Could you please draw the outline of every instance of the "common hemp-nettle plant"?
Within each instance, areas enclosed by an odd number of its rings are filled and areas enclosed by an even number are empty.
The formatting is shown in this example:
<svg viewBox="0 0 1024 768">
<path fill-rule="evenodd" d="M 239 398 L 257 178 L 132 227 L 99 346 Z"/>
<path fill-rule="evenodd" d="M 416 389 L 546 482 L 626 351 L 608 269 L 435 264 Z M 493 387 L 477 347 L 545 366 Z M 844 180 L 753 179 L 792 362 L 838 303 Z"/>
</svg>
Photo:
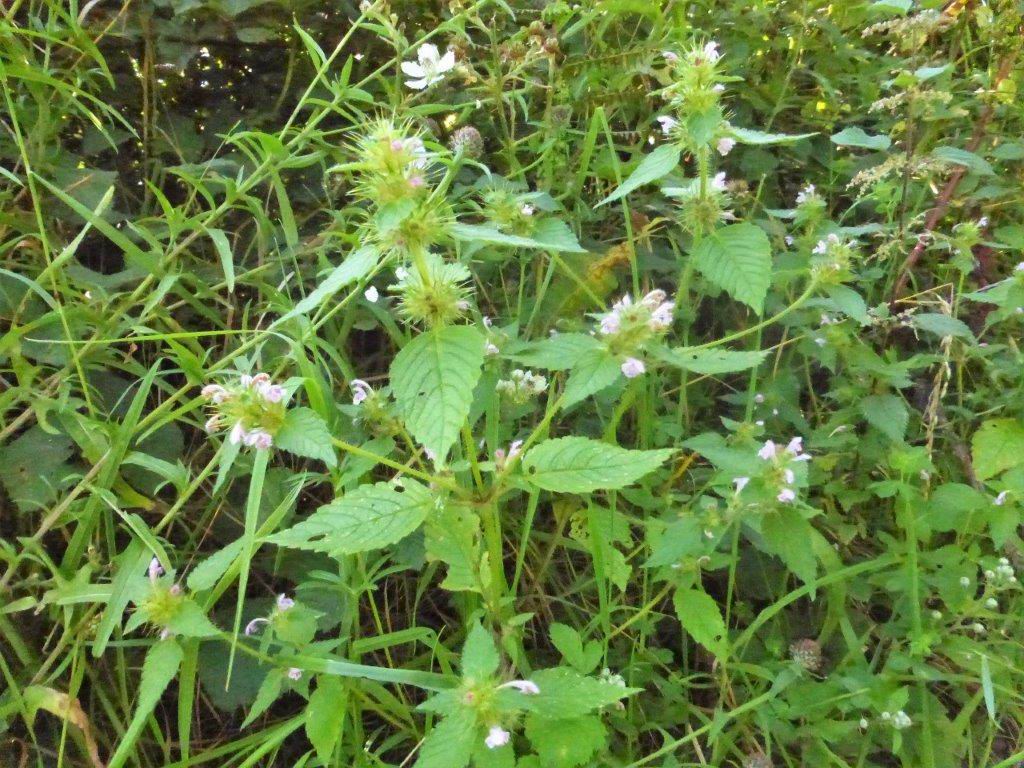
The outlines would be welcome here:
<svg viewBox="0 0 1024 768">
<path fill-rule="evenodd" d="M 0 639 L 0 765 L 134 767 L 581 768 L 839 766 L 850 768 L 1009 768 L 1024 761 L 1024 646 L 1020 641 L 1024 490 L 1024 124 L 1020 3 L 923 0 L 656 2 L 157 0 L 97 3 L 15 0 L 0 17 Z"/>
</svg>

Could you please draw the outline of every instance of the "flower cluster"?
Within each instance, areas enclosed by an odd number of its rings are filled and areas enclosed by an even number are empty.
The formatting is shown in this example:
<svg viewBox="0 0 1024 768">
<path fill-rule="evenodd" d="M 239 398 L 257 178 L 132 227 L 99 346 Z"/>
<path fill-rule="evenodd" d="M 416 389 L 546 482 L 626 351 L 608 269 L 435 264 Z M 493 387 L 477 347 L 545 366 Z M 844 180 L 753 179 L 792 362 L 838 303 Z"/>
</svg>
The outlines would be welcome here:
<svg viewBox="0 0 1024 768">
<path fill-rule="evenodd" d="M 468 282 L 471 276 L 466 266 L 457 262 L 445 262 L 440 256 L 430 253 L 422 253 L 412 268 L 396 270 L 397 283 L 388 288 L 399 295 L 399 311 L 410 322 L 432 327 L 448 325 L 462 316 L 470 308 Z"/>
<path fill-rule="evenodd" d="M 239 444 L 259 449 L 269 449 L 272 445 L 274 436 L 284 421 L 286 390 L 281 386 L 273 383 L 268 374 L 258 373 L 254 375 L 242 374 L 236 382 L 230 385 L 210 384 L 203 388 L 202 394 L 210 403 L 214 412 L 206 422 L 205 429 L 210 433 L 226 428 L 230 429 L 228 439 L 231 444 Z"/>
<path fill-rule="evenodd" d="M 495 450 L 495 465 L 500 470 L 504 468 L 508 462 L 520 454 L 524 441 L 522 440 L 514 440 L 510 445 L 508 450 L 500 448 Z"/>
<path fill-rule="evenodd" d="M 835 233 L 830 233 L 824 238 L 818 241 L 811 251 L 815 258 L 812 264 L 812 273 L 815 279 L 827 283 L 836 283 L 848 278 L 850 273 L 850 269 L 856 254 L 855 241 L 845 240 Z"/>
<path fill-rule="evenodd" d="M 801 667 L 810 672 L 816 672 L 820 670 L 823 661 L 822 650 L 820 645 L 815 639 L 805 638 L 792 643 L 789 648 L 791 658 Z"/>
<path fill-rule="evenodd" d="M 640 356 L 646 343 L 662 335 L 672 326 L 675 303 L 668 300 L 665 292 L 658 288 L 649 292 L 635 303 L 630 295 L 626 294 L 613 305 L 610 311 L 598 317 L 598 332 L 607 343 L 610 351 L 624 358 L 620 368 L 625 376 L 631 378 L 644 374 L 646 367 Z"/>
<path fill-rule="evenodd" d="M 508 379 L 499 380 L 495 386 L 496 390 L 516 404 L 523 404 L 546 391 L 548 387 L 548 380 L 543 376 L 527 370 L 514 369 Z"/>
<path fill-rule="evenodd" d="M 995 567 L 984 571 L 984 575 L 986 580 L 986 584 L 998 590 L 1017 582 L 1015 571 L 1008 558 L 1002 556 Z"/>
<path fill-rule="evenodd" d="M 259 617 L 252 620 L 248 623 L 244 629 L 244 634 L 248 636 L 254 635 L 258 631 L 260 626 L 265 624 L 270 625 L 280 615 L 285 613 L 294 607 L 295 601 L 284 594 L 277 595 L 274 609 L 268 617 Z"/>
<path fill-rule="evenodd" d="M 476 159 L 482 156 L 484 149 L 484 140 L 478 129 L 473 126 L 464 126 L 454 131 L 451 135 L 449 142 L 449 147 L 454 155 L 472 159 Z"/>
<path fill-rule="evenodd" d="M 791 464 L 795 462 L 809 461 L 811 456 L 803 452 L 802 437 L 793 437 L 784 448 L 780 448 L 773 440 L 767 440 L 758 452 L 758 457 L 772 464 L 772 480 L 777 488 L 776 500 L 783 503 L 792 503 L 796 498 L 796 491 L 794 485 L 796 481 L 796 476 Z M 750 481 L 746 476 L 734 480 L 738 492 Z"/>
<path fill-rule="evenodd" d="M 887 711 L 883 711 L 880 716 L 882 720 L 887 722 L 897 731 L 906 729 L 912 725 L 912 719 L 902 710 L 898 710 L 897 712 L 891 713 Z"/>
<path fill-rule="evenodd" d="M 157 557 L 153 557 L 148 565 L 147 574 L 150 585 L 150 592 L 140 606 L 140 610 L 147 620 L 161 628 L 159 636 L 162 641 L 175 633 L 167 626 L 177 614 L 180 606 L 185 599 L 181 586 L 173 582 L 169 585 L 164 584 L 163 578 L 166 572 Z"/>
</svg>

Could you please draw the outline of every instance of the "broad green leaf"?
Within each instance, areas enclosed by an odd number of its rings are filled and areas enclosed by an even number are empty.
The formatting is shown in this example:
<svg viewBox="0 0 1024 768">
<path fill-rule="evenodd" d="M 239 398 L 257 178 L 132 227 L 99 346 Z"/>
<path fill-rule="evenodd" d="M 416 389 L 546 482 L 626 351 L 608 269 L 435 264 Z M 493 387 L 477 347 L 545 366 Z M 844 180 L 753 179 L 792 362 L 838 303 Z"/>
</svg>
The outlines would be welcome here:
<svg viewBox="0 0 1024 768">
<path fill-rule="evenodd" d="M 987 480 L 1010 468 L 1024 465 L 1024 424 L 1020 420 L 1009 418 L 1002 418 L 985 421 L 972 437 L 972 453 L 974 469 L 980 480 Z"/>
<path fill-rule="evenodd" d="M 329 466 L 335 466 L 337 461 L 329 430 L 325 421 L 312 409 L 305 407 L 296 407 L 288 410 L 283 424 L 274 437 L 275 446 L 299 456 L 322 460 Z"/>
<path fill-rule="evenodd" d="M 0 478 L 12 503 L 22 512 L 44 508 L 56 499 L 59 491 L 68 481 L 68 477 L 75 469 L 66 462 L 73 452 L 73 442 L 64 434 L 49 434 L 36 424 L 18 437 L 0 448 Z"/>
<path fill-rule="evenodd" d="M 532 448 L 523 459 L 523 469 L 528 481 L 545 490 L 574 493 L 585 493 L 593 490 L 622 488 L 635 482 L 658 467 L 673 453 L 673 449 L 632 450 L 582 437 L 564 437 L 545 441 Z"/>
<path fill-rule="evenodd" d="M 479 560 L 478 545 L 480 524 L 478 516 L 464 507 L 453 505 L 448 505 L 430 515 L 425 526 L 425 549 L 428 562 L 440 561 L 448 566 L 447 575 L 440 587 L 452 591 L 480 591 L 480 582 L 477 576 L 477 568 Z"/>
<path fill-rule="evenodd" d="M 618 200 L 641 186 L 652 182 L 668 174 L 678 166 L 681 154 L 680 147 L 672 142 L 660 146 L 644 158 L 626 180 L 609 195 L 597 204 L 597 207 Z"/>
<path fill-rule="evenodd" d="M 531 342 L 514 349 L 508 356 L 520 364 L 533 368 L 543 368 L 549 370 L 562 370 L 572 368 L 580 358 L 589 353 L 600 350 L 604 347 L 599 340 L 592 336 L 580 333 L 560 333 L 542 340 Z"/>
<path fill-rule="evenodd" d="M 752 224 L 742 223 L 721 227 L 700 241 L 692 255 L 696 266 L 709 281 L 726 291 L 735 299 L 749 305 L 758 315 L 762 312 L 765 297 L 770 283 L 772 263 L 770 243 L 764 231 Z"/>
<path fill-rule="evenodd" d="M 434 727 L 427 736 L 420 749 L 414 768 L 465 768 L 469 763 L 478 735 L 478 729 L 474 710 L 464 707 L 460 707 Z"/>
<path fill-rule="evenodd" d="M 483 680 L 493 675 L 498 669 L 500 659 L 492 638 L 488 633 L 478 622 L 473 622 L 462 650 L 461 665 L 464 678 L 478 681 Z"/>
<path fill-rule="evenodd" d="M 927 331 L 941 337 L 951 336 L 974 340 L 975 336 L 969 327 L 962 321 L 949 315 L 938 313 L 915 314 L 912 318 L 913 327 Z"/>
<path fill-rule="evenodd" d="M 677 589 L 674 594 L 673 601 L 677 616 L 684 629 L 699 643 L 718 657 L 724 654 L 723 640 L 727 631 L 718 603 L 702 590 L 692 587 Z"/>
<path fill-rule="evenodd" d="M 187 580 L 187 585 L 190 591 L 202 591 L 213 587 L 242 550 L 242 540 L 238 539 L 210 555 L 190 570 Z"/>
<path fill-rule="evenodd" d="M 482 225 L 459 223 L 451 225 L 450 232 L 453 238 L 460 241 L 472 243 L 484 243 L 512 247 L 539 249 L 550 251 L 576 253 L 585 253 L 586 249 L 580 246 L 575 236 L 565 223 L 557 219 L 548 218 L 539 222 L 531 236 L 507 234 L 490 225 Z"/>
<path fill-rule="evenodd" d="M 624 687 L 611 682 L 583 675 L 567 667 L 558 667 L 536 671 L 530 678 L 538 687 L 540 691 L 539 695 L 531 697 L 531 710 L 541 717 L 552 718 L 569 718 L 582 716 L 599 708 L 616 702 L 639 691 L 639 689 Z"/>
<path fill-rule="evenodd" d="M 332 763 L 332 753 L 341 734 L 345 716 L 345 690 L 339 678 L 321 675 L 317 679 L 317 687 L 310 697 L 306 709 L 305 731 L 310 742 L 314 747 L 320 760 L 326 765 Z"/>
<path fill-rule="evenodd" d="M 817 135 L 815 133 L 793 134 L 783 134 L 769 133 L 757 130 L 740 128 L 731 128 L 729 132 L 739 143 L 750 145 L 766 145 L 792 143 Z"/>
<path fill-rule="evenodd" d="M 448 326 L 423 332 L 406 345 L 396 356 L 391 367 L 391 386 L 399 409 L 411 434 L 425 447 L 431 450 L 439 461 L 444 461 L 470 411 L 473 391 L 480 377 L 484 358 L 485 339 L 477 329 L 467 326 Z"/>
<path fill-rule="evenodd" d="M 577 360 L 568 378 L 563 396 L 562 407 L 567 408 L 619 381 L 622 377 L 621 360 L 602 347 L 585 353 Z"/>
<path fill-rule="evenodd" d="M 277 325 L 299 315 L 306 314 L 317 308 L 342 288 L 365 277 L 377 264 L 379 255 L 376 249 L 368 246 L 359 249 L 352 253 L 338 266 L 310 293 L 273 324 Z"/>
<path fill-rule="evenodd" d="M 588 762 L 605 745 L 605 728 L 597 716 L 588 716 L 575 718 L 551 719 L 531 715 L 527 718 L 525 731 L 528 738 L 540 757 L 542 764 L 547 768 L 575 768 Z"/>
<path fill-rule="evenodd" d="M 809 522 L 790 506 L 784 506 L 765 515 L 762 521 L 762 535 L 768 551 L 778 556 L 789 569 L 793 573 L 805 583 L 813 582 L 817 572 L 817 563 L 810 540 L 815 533 Z"/>
<path fill-rule="evenodd" d="M 132 754 L 136 742 L 144 726 L 165 690 L 176 675 L 183 658 L 182 648 L 172 639 L 158 641 L 149 650 L 144 661 L 138 690 L 136 707 L 131 720 L 123 734 L 119 735 L 116 751 L 109 761 L 107 768 L 121 768 Z"/>
<path fill-rule="evenodd" d="M 240 727 L 244 729 L 264 713 L 280 696 L 284 680 L 284 675 L 283 671 L 268 673 L 259 688 L 253 703 Z"/>
<path fill-rule="evenodd" d="M 970 171 L 979 175 L 988 176 L 994 176 L 995 172 L 989 163 L 978 155 L 974 153 L 960 148 L 944 146 L 935 148 L 931 153 L 933 157 L 951 164 L 964 166 Z"/>
<path fill-rule="evenodd" d="M 433 507 L 433 497 L 425 487 L 414 481 L 405 478 L 401 487 L 385 482 L 363 485 L 328 504 L 321 507 L 308 518 L 289 529 L 271 536 L 267 541 L 286 547 L 323 552 L 333 555 L 352 554 L 381 548 L 397 542 L 418 528 Z"/>
<path fill-rule="evenodd" d="M 715 375 L 749 370 L 761 364 L 768 354 L 766 350 L 739 351 L 716 348 L 706 349 L 681 347 L 672 349 L 655 349 L 653 353 L 662 361 L 680 368 L 704 375 Z"/>
<path fill-rule="evenodd" d="M 861 127 L 853 126 L 844 129 L 832 135 L 830 139 L 833 143 L 842 146 L 879 150 L 887 150 L 891 144 L 891 138 L 885 135 L 869 135 Z"/>
<path fill-rule="evenodd" d="M 906 404 L 902 398 L 892 394 L 868 395 L 861 399 L 858 405 L 867 422 L 895 442 L 902 442 L 909 422 L 909 414 Z"/>
</svg>

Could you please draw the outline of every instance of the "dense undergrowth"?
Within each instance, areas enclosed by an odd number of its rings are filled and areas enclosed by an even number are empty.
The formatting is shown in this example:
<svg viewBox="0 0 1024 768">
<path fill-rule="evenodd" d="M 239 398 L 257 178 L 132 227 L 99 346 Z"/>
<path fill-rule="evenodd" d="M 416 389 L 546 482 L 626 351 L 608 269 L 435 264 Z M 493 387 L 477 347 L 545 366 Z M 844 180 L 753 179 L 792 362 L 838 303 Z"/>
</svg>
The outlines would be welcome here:
<svg viewBox="0 0 1024 768">
<path fill-rule="evenodd" d="M 649 0 L 378 2 L 299 0 L 11 0 L 0 15 L 0 766 L 405 766 L 455 768 L 873 766 L 1007 768 L 1024 760 L 1020 514 L 1024 504 L 1024 164 L 1020 1 L 660 2 Z"/>
</svg>

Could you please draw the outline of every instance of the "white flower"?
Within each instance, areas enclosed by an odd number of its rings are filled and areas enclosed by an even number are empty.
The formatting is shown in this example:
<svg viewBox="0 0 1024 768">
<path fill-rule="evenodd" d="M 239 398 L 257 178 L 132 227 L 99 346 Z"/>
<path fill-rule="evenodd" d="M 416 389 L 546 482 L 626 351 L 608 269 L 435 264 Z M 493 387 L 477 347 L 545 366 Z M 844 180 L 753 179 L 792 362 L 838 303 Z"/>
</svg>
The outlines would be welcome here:
<svg viewBox="0 0 1024 768">
<path fill-rule="evenodd" d="M 509 688 L 513 688 L 525 695 L 537 695 L 541 692 L 539 688 L 534 682 L 526 680 L 513 680 L 497 686 L 500 689 Z"/>
<path fill-rule="evenodd" d="M 989 220 L 987 216 L 982 216 L 977 222 L 978 228 L 984 228 L 988 226 Z"/>
<path fill-rule="evenodd" d="M 261 429 L 257 429 L 249 432 L 245 435 L 243 441 L 246 446 L 253 447 L 260 450 L 268 449 L 272 446 L 273 440 L 272 435 Z"/>
<path fill-rule="evenodd" d="M 494 343 L 488 342 L 485 348 L 485 354 L 492 356 L 498 354 L 500 350 Z"/>
<path fill-rule="evenodd" d="M 231 432 L 229 434 L 229 440 L 230 444 L 235 445 L 241 444 L 248 433 L 241 422 L 236 422 L 232 428 Z"/>
<path fill-rule="evenodd" d="M 869 724 L 867 719 L 865 718 L 861 718 L 859 722 L 859 726 L 861 730 L 865 730 L 868 728 Z"/>
<path fill-rule="evenodd" d="M 204 423 L 204 428 L 207 433 L 212 434 L 220 428 L 221 422 L 221 416 L 218 414 L 214 414 Z"/>
<path fill-rule="evenodd" d="M 367 399 L 373 394 L 373 390 L 368 383 L 360 379 L 355 379 L 350 382 L 350 387 L 353 393 L 352 405 L 359 405 Z"/>
<path fill-rule="evenodd" d="M 532 216 L 535 210 L 534 206 L 529 204 L 524 204 L 520 210 L 522 215 L 528 217 Z"/>
<path fill-rule="evenodd" d="M 912 725 L 912 720 L 904 711 L 900 710 L 892 718 L 892 727 L 897 730 L 902 730 Z"/>
<path fill-rule="evenodd" d="M 203 387 L 201 391 L 201 395 L 215 404 L 220 404 L 230 397 L 230 393 L 223 386 L 216 384 L 210 384 Z"/>
<path fill-rule="evenodd" d="M 999 492 L 993 501 L 993 504 L 997 506 L 1002 506 L 1005 502 L 1008 495 L 1008 491 L 1004 490 Z"/>
<path fill-rule="evenodd" d="M 791 455 L 793 461 L 808 461 L 812 458 L 809 454 L 803 453 L 802 440 L 803 438 L 798 436 L 791 439 L 784 450 Z"/>
<path fill-rule="evenodd" d="M 428 43 L 420 46 L 417 52 L 417 61 L 403 61 L 400 68 L 404 74 L 414 79 L 405 81 L 407 86 L 416 90 L 422 90 L 444 79 L 445 74 L 455 67 L 455 57 L 453 51 L 447 51 L 442 57 L 435 45 Z"/>
<path fill-rule="evenodd" d="M 376 303 L 379 299 L 379 293 L 377 287 L 371 286 L 364 292 L 364 298 L 371 303 Z"/>
<path fill-rule="evenodd" d="M 778 502 L 787 503 L 794 501 L 796 497 L 795 491 L 790 488 L 782 488 L 777 495 Z"/>
<path fill-rule="evenodd" d="M 260 374 L 253 379 L 252 388 L 265 400 L 270 403 L 279 403 L 284 399 L 286 392 L 283 387 L 272 383 L 266 374 Z"/>
<path fill-rule="evenodd" d="M 786 468 L 783 471 L 784 479 L 786 483 L 792 485 L 795 481 L 795 474 L 792 469 Z"/>
<path fill-rule="evenodd" d="M 997 599 L 993 597 L 986 599 L 985 603 L 986 607 L 992 610 L 998 610 L 999 604 Z"/>
<path fill-rule="evenodd" d="M 282 593 L 277 596 L 276 605 L 278 611 L 286 611 L 294 607 L 294 600 Z"/>
<path fill-rule="evenodd" d="M 646 369 L 644 362 L 634 357 L 629 357 L 622 363 L 621 368 L 622 373 L 628 378 L 632 379 L 644 373 Z"/>
<path fill-rule="evenodd" d="M 718 172 L 713 178 L 710 183 L 711 189 L 718 192 L 724 192 L 726 189 L 726 176 L 725 172 Z"/>
<path fill-rule="evenodd" d="M 767 440 L 757 454 L 762 460 L 772 460 L 777 454 L 777 445 L 771 440 Z"/>
<path fill-rule="evenodd" d="M 716 148 L 720 155 L 725 156 L 732 150 L 736 143 L 734 139 L 728 137 L 724 137 L 717 140 Z"/>
<path fill-rule="evenodd" d="M 254 635 L 262 624 L 268 624 L 270 623 L 269 619 L 263 617 L 259 617 L 250 621 L 244 628 L 244 633 L 246 636 L 250 636 Z"/>
<path fill-rule="evenodd" d="M 678 120 L 670 116 L 659 116 L 655 119 L 660 125 L 664 135 L 669 135 L 674 128 L 678 125 Z"/>
<path fill-rule="evenodd" d="M 403 267 L 399 267 L 395 269 L 395 278 L 400 281 L 404 281 L 408 275 L 408 271 Z"/>
<path fill-rule="evenodd" d="M 151 582 L 155 582 L 165 572 L 158 558 L 154 556 L 151 560 L 148 567 L 148 576 Z"/>
<path fill-rule="evenodd" d="M 485 739 L 485 745 L 490 749 L 494 749 L 505 745 L 510 742 L 511 734 L 496 724 L 489 729 L 487 737 Z"/>
<path fill-rule="evenodd" d="M 713 85 L 711 90 L 716 93 L 721 93 L 725 91 L 725 85 L 720 83 L 715 83 L 717 84 Z"/>
<path fill-rule="evenodd" d="M 787 246 L 791 246 L 794 242 L 794 238 L 790 235 L 786 235 L 784 238 L 784 242 L 785 242 Z"/>
<path fill-rule="evenodd" d="M 613 311 L 605 315 L 601 318 L 599 327 L 602 334 L 609 335 L 616 333 L 621 329 L 621 320 L 617 311 Z"/>
<path fill-rule="evenodd" d="M 288 678 L 294 681 L 301 679 L 303 673 L 301 669 L 296 667 L 290 667 L 287 673 Z"/>
<path fill-rule="evenodd" d="M 796 195 L 796 203 L 798 206 L 806 202 L 810 199 L 815 196 L 816 192 L 815 184 L 808 184 Z"/>
<path fill-rule="evenodd" d="M 841 239 L 835 233 L 831 233 L 824 239 L 819 241 L 811 252 L 821 255 L 827 253 L 830 247 L 839 243 Z"/>
<path fill-rule="evenodd" d="M 714 41 L 709 41 L 703 48 L 703 55 L 709 62 L 714 63 L 720 59 L 721 55 L 718 49 L 718 43 Z"/>
<path fill-rule="evenodd" d="M 667 63 L 672 64 L 676 64 L 679 60 L 679 56 L 675 52 L 669 51 L 663 51 L 662 54 Z"/>
<path fill-rule="evenodd" d="M 736 492 L 739 493 L 743 491 L 743 490 L 749 482 L 750 478 L 746 476 L 741 476 L 733 479 L 733 483 L 735 487 Z"/>
</svg>

